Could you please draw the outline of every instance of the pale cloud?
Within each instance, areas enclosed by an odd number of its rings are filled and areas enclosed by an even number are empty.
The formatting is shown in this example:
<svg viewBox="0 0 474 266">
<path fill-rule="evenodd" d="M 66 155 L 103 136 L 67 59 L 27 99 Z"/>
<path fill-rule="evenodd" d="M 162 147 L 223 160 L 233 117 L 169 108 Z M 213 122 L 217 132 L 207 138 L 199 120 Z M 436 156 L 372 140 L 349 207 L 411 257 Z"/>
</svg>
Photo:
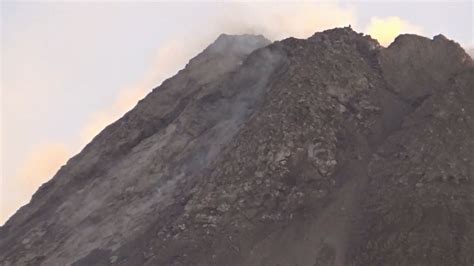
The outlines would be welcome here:
<svg viewBox="0 0 474 266">
<path fill-rule="evenodd" d="M 423 31 L 421 27 L 413 24 L 398 17 L 394 16 L 384 17 L 383 18 L 375 17 L 371 18 L 370 24 L 366 27 L 365 33 L 378 40 L 380 44 L 384 46 L 388 46 L 399 34 L 405 33 L 422 34 Z"/>
<path fill-rule="evenodd" d="M 45 181 L 45 177 L 52 177 L 61 165 L 65 164 L 70 155 L 70 149 L 63 143 L 58 142 L 56 143 L 50 143 L 42 144 L 32 149 L 32 150 L 27 156 L 22 168 L 19 169 L 17 176 L 18 181 L 20 181 L 24 189 L 28 190 L 31 193 L 40 185 Z"/>
<path fill-rule="evenodd" d="M 262 34 L 271 40 L 276 40 L 292 36 L 299 38 L 306 38 L 318 31 L 351 24 L 355 26 L 357 22 L 355 11 L 349 7 L 343 8 L 336 4 L 328 3 L 304 3 L 300 5 L 294 5 L 282 3 L 276 4 L 249 4 L 236 4 L 211 18 L 212 22 L 204 32 L 180 36 L 169 36 L 156 51 L 152 59 L 151 67 L 140 80 L 118 90 L 116 97 L 112 104 L 92 113 L 83 125 L 77 135 L 71 137 L 72 141 L 60 142 L 53 142 L 33 147 L 20 165 L 19 170 L 13 177 L 3 179 L 1 203 L 0 224 L 4 222 L 18 207 L 26 203 L 37 188 L 52 177 L 56 172 L 72 155 L 76 153 L 105 127 L 118 119 L 135 106 L 137 102 L 165 79 L 171 76 L 184 67 L 188 60 L 202 50 L 221 33 L 236 34 L 247 33 Z M 80 26 L 78 30 L 84 30 Z M 43 96 L 49 95 L 44 92 Z"/>
<path fill-rule="evenodd" d="M 180 69 L 184 67 L 187 61 L 200 50 L 204 49 L 195 43 L 189 43 L 182 39 L 175 39 L 162 44 L 155 54 L 152 66 L 148 72 L 144 76 L 142 80 L 131 86 L 123 88 L 119 91 L 115 101 L 112 105 L 96 112 L 91 115 L 89 119 L 83 127 L 80 133 L 81 142 L 82 146 L 89 142 L 108 125 L 117 120 L 136 105 L 138 101 L 146 96 L 152 89 L 158 85 L 165 79 L 173 75 Z"/>
<path fill-rule="evenodd" d="M 62 165 L 64 165 L 67 160 L 71 155 L 71 151 L 69 147 L 63 143 L 59 142 L 50 142 L 33 147 L 26 157 L 21 167 L 11 179 L 7 180 L 3 180 L 1 191 L 2 195 L 0 198 L 0 223 L 5 220 L 20 206 L 27 203 L 31 196 L 37 189 L 42 184 L 54 175 Z"/>
<path fill-rule="evenodd" d="M 26 204 L 31 196 L 39 186 L 50 179 L 63 164 L 90 141 L 95 136 L 107 126 L 118 119 L 131 109 L 155 87 L 159 85 L 163 80 L 171 76 L 184 67 L 189 59 L 203 49 L 208 40 L 200 39 L 190 42 L 183 36 L 182 38 L 175 38 L 164 43 L 157 49 L 153 57 L 151 67 L 141 80 L 118 91 L 115 101 L 111 105 L 93 113 L 82 127 L 74 141 L 68 142 L 53 142 L 33 147 L 20 165 L 19 171 L 12 177 L 2 179 L 2 196 L 0 200 L 0 225 L 4 222 L 22 205 Z"/>
<path fill-rule="evenodd" d="M 148 90 L 143 87 L 131 87 L 133 88 L 124 89 L 120 91 L 113 105 L 103 110 L 100 110 L 90 115 L 88 120 L 81 130 L 80 135 L 81 142 L 81 146 L 83 146 L 92 140 L 93 137 L 95 136 L 107 126 L 119 118 L 127 111 L 131 109 L 139 100 L 145 96 Z"/>
</svg>

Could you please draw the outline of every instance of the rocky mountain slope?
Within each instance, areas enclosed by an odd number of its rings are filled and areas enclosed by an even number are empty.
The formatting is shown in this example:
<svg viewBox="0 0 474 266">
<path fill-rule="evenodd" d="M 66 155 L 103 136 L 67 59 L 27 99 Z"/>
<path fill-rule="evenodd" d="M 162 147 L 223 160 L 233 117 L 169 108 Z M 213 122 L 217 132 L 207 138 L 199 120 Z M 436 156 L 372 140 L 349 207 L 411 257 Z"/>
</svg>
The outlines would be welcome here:
<svg viewBox="0 0 474 266">
<path fill-rule="evenodd" d="M 222 35 L 175 76 L 164 82 L 122 118 L 106 128 L 79 154 L 68 161 L 53 178 L 37 191 L 29 204 L 21 208 L 0 230 L 0 265 L 337 265 L 474 265 L 474 63 L 458 44 L 439 35 L 431 39 L 414 35 L 401 35 L 386 49 L 374 40 L 349 28 L 337 28 L 316 34 L 305 40 L 291 38 L 272 43 L 261 36 L 246 35 L 236 36 Z"/>
</svg>

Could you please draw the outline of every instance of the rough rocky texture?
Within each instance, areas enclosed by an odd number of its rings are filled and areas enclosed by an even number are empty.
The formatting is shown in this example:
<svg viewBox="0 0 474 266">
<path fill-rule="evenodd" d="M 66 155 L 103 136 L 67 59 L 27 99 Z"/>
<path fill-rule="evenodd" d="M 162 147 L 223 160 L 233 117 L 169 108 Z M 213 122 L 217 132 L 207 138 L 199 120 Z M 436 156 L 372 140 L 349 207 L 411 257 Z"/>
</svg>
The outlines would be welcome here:
<svg viewBox="0 0 474 266">
<path fill-rule="evenodd" d="M 164 82 L 121 119 L 105 129 L 79 154 L 62 167 L 53 179 L 41 187 L 30 203 L 19 210 L 0 230 L 0 265 L 474 265 L 474 62 L 458 44 L 439 35 L 431 39 L 413 35 L 401 35 L 387 48 L 380 47 L 375 40 L 346 28 L 338 28 L 316 34 L 305 40 L 291 38 L 271 44 L 261 36 L 221 36 L 174 77 Z"/>
</svg>

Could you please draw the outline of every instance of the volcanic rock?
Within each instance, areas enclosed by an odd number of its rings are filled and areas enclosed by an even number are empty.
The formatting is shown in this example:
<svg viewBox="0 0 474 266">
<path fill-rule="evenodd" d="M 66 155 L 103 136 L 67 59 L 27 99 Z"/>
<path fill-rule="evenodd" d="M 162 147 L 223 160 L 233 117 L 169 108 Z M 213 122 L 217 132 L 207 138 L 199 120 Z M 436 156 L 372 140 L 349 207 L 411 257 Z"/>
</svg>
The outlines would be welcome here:
<svg viewBox="0 0 474 266">
<path fill-rule="evenodd" d="M 20 209 L 0 230 L 0 265 L 347 265 L 474 265 L 474 63 L 458 44 L 441 35 L 431 39 L 414 35 L 401 35 L 386 49 L 375 40 L 347 27 L 319 32 L 307 39 L 290 38 L 272 43 L 262 36 L 246 35 L 238 36 L 222 35 L 175 76 L 165 81 L 120 119 L 106 128 L 35 193 L 30 203 Z"/>
</svg>

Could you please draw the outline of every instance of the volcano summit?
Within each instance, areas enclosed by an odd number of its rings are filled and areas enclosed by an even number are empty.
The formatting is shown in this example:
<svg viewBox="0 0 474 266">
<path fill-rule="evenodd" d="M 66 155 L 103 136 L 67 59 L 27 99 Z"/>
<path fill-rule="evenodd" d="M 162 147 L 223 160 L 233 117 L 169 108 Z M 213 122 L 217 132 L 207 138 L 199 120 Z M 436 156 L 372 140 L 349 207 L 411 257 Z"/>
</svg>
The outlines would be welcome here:
<svg viewBox="0 0 474 266">
<path fill-rule="evenodd" d="M 474 62 L 457 43 L 439 34 L 432 39 L 414 35 L 401 35 L 386 49 L 375 40 L 347 27 L 317 33 L 307 39 L 290 38 L 272 43 L 262 36 L 246 35 L 223 35 L 188 63 L 185 68 L 156 88 L 120 119 L 107 127 L 34 194 L 30 203 L 20 209 L 0 230 L 0 265 L 289 265 L 474 265 Z"/>
</svg>

